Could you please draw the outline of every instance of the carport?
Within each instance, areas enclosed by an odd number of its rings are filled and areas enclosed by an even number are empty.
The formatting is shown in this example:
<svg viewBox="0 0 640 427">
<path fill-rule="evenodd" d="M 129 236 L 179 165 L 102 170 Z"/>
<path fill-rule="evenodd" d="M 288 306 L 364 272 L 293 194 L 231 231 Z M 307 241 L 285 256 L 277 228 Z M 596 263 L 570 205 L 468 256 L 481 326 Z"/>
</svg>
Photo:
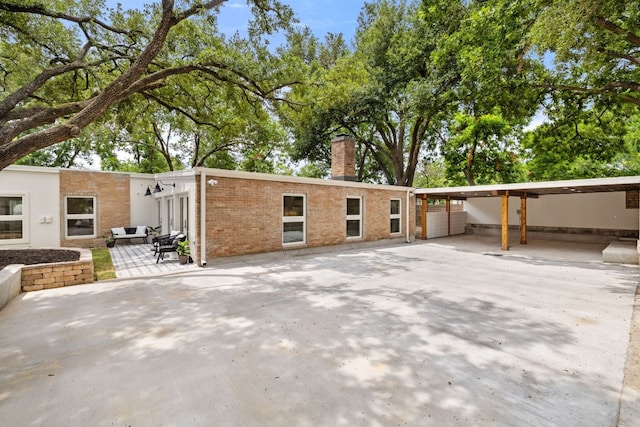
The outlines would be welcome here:
<svg viewBox="0 0 640 427">
<path fill-rule="evenodd" d="M 509 250 L 509 222 L 508 217 L 510 197 L 520 197 L 519 220 L 520 244 L 527 244 L 527 200 L 553 195 L 566 195 L 596 193 L 625 192 L 627 209 L 638 209 L 638 191 L 640 187 L 640 176 L 632 176 L 630 177 L 623 177 L 524 183 L 472 186 L 416 189 L 415 195 L 422 200 L 422 208 L 421 223 L 422 231 L 421 238 L 427 240 L 427 224 L 428 200 L 444 200 L 446 204 L 447 219 L 450 231 L 451 227 L 451 200 L 467 200 L 471 198 L 501 198 L 501 250 Z M 635 224 L 634 228 L 637 238 L 638 225 L 640 221 L 640 216 Z"/>
</svg>

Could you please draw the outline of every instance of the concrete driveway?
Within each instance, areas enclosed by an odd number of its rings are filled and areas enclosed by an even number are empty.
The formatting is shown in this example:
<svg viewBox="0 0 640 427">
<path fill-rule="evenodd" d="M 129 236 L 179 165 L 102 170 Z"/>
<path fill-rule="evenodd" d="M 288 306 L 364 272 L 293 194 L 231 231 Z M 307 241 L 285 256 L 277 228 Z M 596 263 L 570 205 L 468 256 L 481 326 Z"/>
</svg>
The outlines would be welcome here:
<svg viewBox="0 0 640 427">
<path fill-rule="evenodd" d="M 22 294 L 0 313 L 0 424 L 20 426 L 397 426 L 454 425 L 507 426 L 613 426 L 617 424 L 635 291 L 638 283 L 638 268 L 587 262 L 462 251 L 442 244 L 415 243 L 381 248 L 237 263 L 155 278 L 129 279 Z"/>
</svg>

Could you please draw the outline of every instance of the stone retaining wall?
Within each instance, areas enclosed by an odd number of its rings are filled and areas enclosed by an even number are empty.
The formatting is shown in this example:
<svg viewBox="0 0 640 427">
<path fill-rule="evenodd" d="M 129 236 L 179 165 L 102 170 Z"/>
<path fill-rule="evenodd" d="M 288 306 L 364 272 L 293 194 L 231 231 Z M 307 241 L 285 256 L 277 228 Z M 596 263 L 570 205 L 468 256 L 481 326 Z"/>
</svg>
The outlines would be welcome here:
<svg viewBox="0 0 640 427">
<path fill-rule="evenodd" d="M 77 261 L 44 264 L 26 265 L 22 267 L 22 276 L 21 283 L 22 291 L 26 292 L 89 283 L 93 283 L 93 273 L 94 273 L 92 256 L 90 250 L 82 249 L 78 249 L 81 258 Z"/>
</svg>

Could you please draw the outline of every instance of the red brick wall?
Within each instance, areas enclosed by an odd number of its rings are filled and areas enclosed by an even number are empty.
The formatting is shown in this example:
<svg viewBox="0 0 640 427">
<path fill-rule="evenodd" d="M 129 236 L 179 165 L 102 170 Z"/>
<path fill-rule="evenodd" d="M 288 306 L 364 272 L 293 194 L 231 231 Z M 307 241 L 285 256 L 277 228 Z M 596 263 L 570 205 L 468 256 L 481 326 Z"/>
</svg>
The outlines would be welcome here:
<svg viewBox="0 0 640 427">
<path fill-rule="evenodd" d="M 125 227 L 130 225 L 130 179 L 128 174 L 82 171 L 60 170 L 60 184 L 61 210 L 60 215 L 61 221 L 61 247 L 97 247 L 104 246 L 104 235 L 108 234 L 111 228 L 121 226 Z M 97 238 L 81 238 L 65 239 L 65 196 L 91 196 L 96 197 L 96 222 Z"/>
<path fill-rule="evenodd" d="M 207 222 L 207 258 L 229 256 L 341 244 L 357 241 L 372 241 L 404 236 L 406 228 L 406 190 L 388 190 L 302 183 L 294 183 L 221 177 L 214 177 L 219 183 L 214 186 L 207 186 Z M 284 194 L 306 194 L 306 213 L 307 239 L 306 244 L 282 245 L 282 206 Z M 363 197 L 363 238 L 355 239 L 346 239 L 346 200 L 348 196 Z M 402 202 L 402 235 L 391 235 L 389 230 L 390 198 L 399 198 Z M 414 203 L 416 198 L 411 198 L 410 219 L 415 217 Z M 415 221 L 410 221 L 410 235 L 415 234 Z M 201 213 L 197 205 L 197 216 Z"/>
</svg>

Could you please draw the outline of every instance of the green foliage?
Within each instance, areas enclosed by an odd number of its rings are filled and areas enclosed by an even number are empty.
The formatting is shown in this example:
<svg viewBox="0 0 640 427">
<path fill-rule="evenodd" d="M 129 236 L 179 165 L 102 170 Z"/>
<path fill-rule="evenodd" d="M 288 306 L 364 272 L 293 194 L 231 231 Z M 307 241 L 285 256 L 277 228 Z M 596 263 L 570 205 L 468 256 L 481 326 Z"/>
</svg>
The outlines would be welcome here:
<svg viewBox="0 0 640 427">
<path fill-rule="evenodd" d="M 103 169 L 153 173 L 201 166 L 272 173 L 295 173 L 290 160 L 304 162 L 297 174 L 325 178 L 330 168 L 330 140 L 338 134 L 349 133 L 357 140 L 357 179 L 366 182 L 431 186 L 640 174 L 639 86 L 640 0 L 421 0 L 376 0 L 364 3 L 352 49 L 340 33 L 318 38 L 306 27 L 292 27 L 294 11 L 275 0 L 248 1 L 254 13 L 247 38 L 223 36 L 218 30 L 217 6 L 191 12 L 192 0 L 175 1 L 172 24 L 164 28 L 159 0 L 140 10 L 106 9 L 103 1 L 0 1 L 0 167 L 19 159 L 21 164 L 67 167 L 100 159 Z M 521 137 L 518 132 L 543 105 L 547 123 Z M 263 36 L 279 29 L 288 31 L 286 45 L 272 50 Z"/>
<path fill-rule="evenodd" d="M 330 172 L 327 168 L 317 164 L 311 163 L 313 164 L 306 164 L 301 167 L 297 174 L 298 176 L 314 178 L 326 178 L 330 176 Z"/>
<path fill-rule="evenodd" d="M 422 152 L 434 149 L 427 134 L 446 118 L 446 113 L 454 108 L 455 95 L 452 89 L 458 78 L 456 67 L 446 60 L 434 61 L 432 57 L 443 32 L 453 31 L 457 24 L 458 15 L 454 13 L 443 13 L 437 16 L 420 15 L 417 3 L 381 0 L 371 3 L 366 3 L 360 15 L 354 54 L 340 48 L 333 48 L 334 39 L 327 39 L 323 45 L 309 35 L 302 34 L 294 40 L 290 40 L 287 51 L 290 55 L 297 55 L 311 77 L 308 85 L 294 89 L 287 95 L 296 107 L 281 110 L 282 120 L 294 136 L 293 158 L 319 163 L 326 168 L 330 157 L 329 141 L 337 134 L 346 133 L 354 136 L 357 142 L 357 176 L 361 180 L 411 186 Z M 326 52 L 338 53 L 341 57 L 330 61 L 322 60 L 317 56 L 318 46 Z M 457 8 L 450 4 L 448 10 Z"/>
<path fill-rule="evenodd" d="M 84 129 L 95 123 L 109 130 L 97 138 L 100 149 L 89 148 L 99 154 L 109 169 L 119 168 L 118 153 L 123 151 L 136 159 L 124 167 L 147 170 L 177 170 L 188 164 L 181 155 L 185 150 L 193 153 L 193 163 L 203 163 L 211 153 L 229 148 L 230 140 L 245 139 L 242 120 L 236 121 L 237 117 L 250 120 L 252 114 L 262 121 L 269 121 L 268 109 L 279 100 L 281 90 L 294 83 L 290 65 L 269 50 L 261 35 L 280 29 L 289 29 L 293 18 L 292 10 L 276 0 L 250 1 L 254 18 L 249 24 L 249 39 L 223 37 L 218 31 L 216 15 L 219 8 L 216 2 L 168 1 L 163 9 L 158 1 L 140 10 L 106 9 L 103 2 L 45 0 L 39 3 L 3 1 L 0 11 L 0 87 L 0 110 L 0 167 L 4 167 L 27 154 L 76 137 Z M 187 148 L 195 129 L 217 130 L 212 147 Z M 46 152 L 24 161 L 36 163 L 54 162 L 78 151 L 68 146 L 59 153 Z M 154 151 L 160 154 L 166 164 L 159 168 Z M 138 154 L 147 155 L 150 164 L 146 165 Z"/>
<path fill-rule="evenodd" d="M 190 250 L 190 242 L 189 240 L 185 240 L 183 241 L 179 241 L 177 244 L 176 251 L 178 255 L 187 256 L 191 255 Z"/>
<path fill-rule="evenodd" d="M 429 159 L 427 158 L 422 163 L 418 169 L 414 182 L 414 186 L 420 188 L 433 188 L 444 187 L 448 185 L 446 165 L 442 158 Z"/>
<path fill-rule="evenodd" d="M 589 109 L 567 112 L 565 117 L 558 117 L 552 123 L 544 124 L 526 136 L 523 142 L 530 158 L 527 165 L 530 180 L 546 180 L 591 178 L 608 176 L 636 175 L 640 172 L 638 161 L 639 136 L 638 129 L 640 117 L 634 108 L 613 107 L 603 110 L 593 107 Z"/>
<path fill-rule="evenodd" d="M 519 182 L 523 179 L 523 169 L 519 161 L 519 147 L 512 128 L 500 114 L 486 114 L 479 117 L 474 117 L 462 114 L 458 114 L 452 122 L 449 131 L 451 136 L 443 147 L 443 155 L 446 166 L 448 181 L 455 185 L 468 185 Z"/>
</svg>

